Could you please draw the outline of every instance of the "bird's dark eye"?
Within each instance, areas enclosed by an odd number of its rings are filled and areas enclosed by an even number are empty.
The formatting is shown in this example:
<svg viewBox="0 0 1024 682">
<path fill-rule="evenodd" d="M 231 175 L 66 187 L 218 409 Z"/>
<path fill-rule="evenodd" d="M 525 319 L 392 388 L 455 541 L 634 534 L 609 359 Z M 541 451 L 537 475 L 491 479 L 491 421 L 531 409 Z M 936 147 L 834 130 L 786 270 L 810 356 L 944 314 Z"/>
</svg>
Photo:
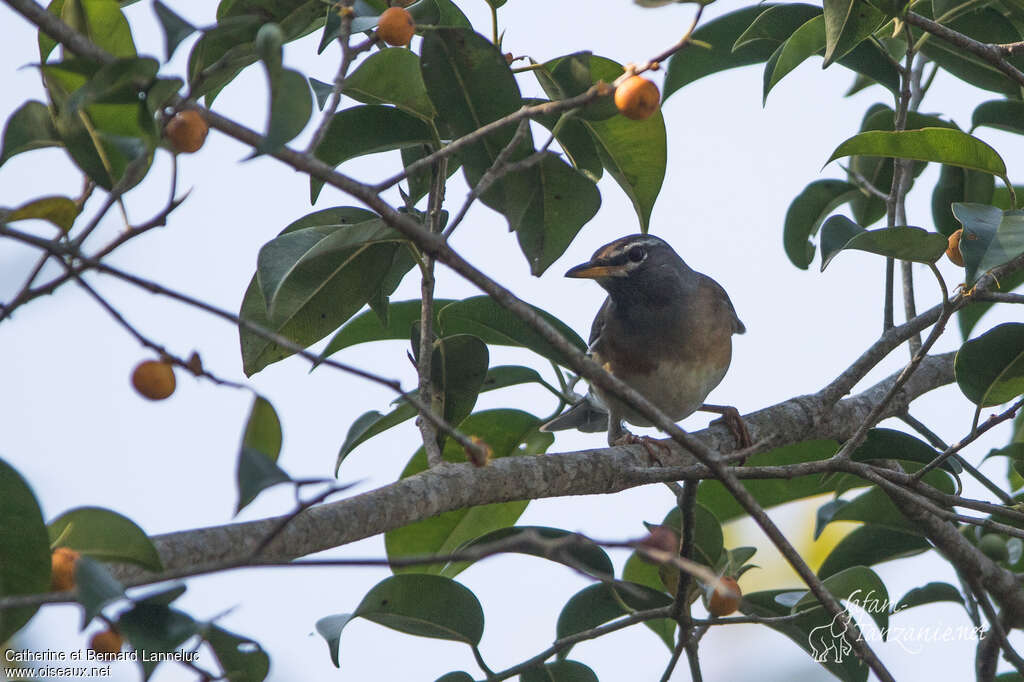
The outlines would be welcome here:
<svg viewBox="0 0 1024 682">
<path fill-rule="evenodd" d="M 633 262 L 637 263 L 643 260 L 646 256 L 646 252 L 642 247 L 638 246 L 634 246 L 628 250 L 627 255 L 628 259 Z"/>
</svg>

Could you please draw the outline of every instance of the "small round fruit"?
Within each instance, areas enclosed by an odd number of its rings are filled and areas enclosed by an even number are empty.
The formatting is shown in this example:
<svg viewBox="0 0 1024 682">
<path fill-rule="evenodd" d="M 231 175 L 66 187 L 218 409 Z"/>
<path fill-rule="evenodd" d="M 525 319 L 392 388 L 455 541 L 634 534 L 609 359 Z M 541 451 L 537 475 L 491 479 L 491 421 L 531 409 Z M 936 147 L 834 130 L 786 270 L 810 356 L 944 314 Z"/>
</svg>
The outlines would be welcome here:
<svg viewBox="0 0 1024 682">
<path fill-rule="evenodd" d="M 175 151 L 182 153 L 192 153 L 198 151 L 203 145 L 209 129 L 207 123 L 196 110 L 183 110 L 174 115 L 165 127 L 164 134 Z"/>
<path fill-rule="evenodd" d="M 977 546 L 986 556 L 994 561 L 1003 561 L 1007 560 L 1009 556 L 1006 541 L 998 535 L 990 534 L 982 537 Z"/>
<path fill-rule="evenodd" d="M 133 386 L 142 396 L 152 400 L 163 400 L 173 394 L 176 384 L 173 368 L 168 362 L 150 360 L 140 363 L 134 370 L 131 379 Z"/>
<path fill-rule="evenodd" d="M 720 585 L 713 591 L 709 600 L 708 610 L 714 617 L 722 617 L 730 614 L 736 611 L 739 607 L 742 594 L 737 582 L 734 578 L 723 576 L 719 580 Z"/>
<path fill-rule="evenodd" d="M 74 568 L 80 554 L 72 549 L 65 547 L 57 547 L 51 555 L 51 591 L 65 591 L 73 589 L 75 585 L 74 576 Z"/>
<path fill-rule="evenodd" d="M 392 46 L 404 46 L 409 44 L 415 32 L 415 23 L 411 14 L 405 9 L 398 7 L 390 7 L 381 14 L 378 21 L 377 36 L 386 43 Z"/>
<path fill-rule="evenodd" d="M 654 83 L 647 79 L 639 76 L 632 76 L 616 87 L 614 99 L 618 111 L 628 118 L 635 120 L 642 120 L 650 117 L 657 111 L 660 101 L 660 94 Z"/>
<path fill-rule="evenodd" d="M 94 634 L 89 643 L 90 648 L 97 653 L 104 654 L 116 654 L 120 652 L 124 643 L 123 637 L 118 633 L 112 630 L 107 630 Z"/>
<path fill-rule="evenodd" d="M 964 262 L 962 254 L 960 250 L 960 243 L 963 232 L 962 227 L 950 235 L 948 239 L 948 246 L 945 253 L 949 260 L 955 264 L 962 267 L 964 266 Z"/>
</svg>

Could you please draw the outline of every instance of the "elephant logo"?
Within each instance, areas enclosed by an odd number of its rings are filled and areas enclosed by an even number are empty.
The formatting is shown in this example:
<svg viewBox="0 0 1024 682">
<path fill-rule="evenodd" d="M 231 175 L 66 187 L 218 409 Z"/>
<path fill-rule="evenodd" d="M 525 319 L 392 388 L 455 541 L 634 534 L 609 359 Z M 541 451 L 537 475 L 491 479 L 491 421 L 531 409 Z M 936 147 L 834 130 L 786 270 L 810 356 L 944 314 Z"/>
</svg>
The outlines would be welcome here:
<svg viewBox="0 0 1024 682">
<path fill-rule="evenodd" d="M 852 645 L 847 638 L 849 615 L 845 612 L 836 615 L 829 624 L 813 628 L 809 634 L 808 641 L 814 660 L 820 663 L 830 662 L 842 663 L 845 657 L 852 653 Z"/>
</svg>

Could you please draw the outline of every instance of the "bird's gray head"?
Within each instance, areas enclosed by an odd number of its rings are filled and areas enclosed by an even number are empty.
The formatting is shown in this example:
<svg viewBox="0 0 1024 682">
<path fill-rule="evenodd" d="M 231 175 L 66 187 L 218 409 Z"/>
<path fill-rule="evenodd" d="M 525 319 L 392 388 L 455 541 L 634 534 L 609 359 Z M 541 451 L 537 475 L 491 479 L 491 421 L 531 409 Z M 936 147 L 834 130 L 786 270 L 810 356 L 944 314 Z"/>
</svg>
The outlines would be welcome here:
<svg viewBox="0 0 1024 682">
<path fill-rule="evenodd" d="M 642 234 L 634 234 L 616 240 L 598 249 L 589 261 L 572 268 L 565 273 L 567 277 L 593 279 L 611 294 L 613 298 L 658 298 L 678 295 L 689 279 L 685 276 L 692 272 L 670 245 L 658 237 Z"/>
</svg>

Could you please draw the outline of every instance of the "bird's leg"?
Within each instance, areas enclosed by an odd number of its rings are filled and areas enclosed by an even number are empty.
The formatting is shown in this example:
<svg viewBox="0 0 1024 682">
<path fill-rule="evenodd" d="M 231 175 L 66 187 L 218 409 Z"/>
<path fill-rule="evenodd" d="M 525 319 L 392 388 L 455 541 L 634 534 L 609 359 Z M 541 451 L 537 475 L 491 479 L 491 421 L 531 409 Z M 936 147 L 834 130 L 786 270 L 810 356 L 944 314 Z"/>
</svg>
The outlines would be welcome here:
<svg viewBox="0 0 1024 682">
<path fill-rule="evenodd" d="M 625 428 L 616 414 L 609 414 L 609 420 L 608 441 L 610 446 L 616 446 L 638 444 L 643 445 L 652 459 L 657 465 L 662 467 L 667 466 L 656 451 L 660 450 L 664 454 L 670 454 L 670 447 L 661 441 L 647 436 L 637 436 Z"/>
<path fill-rule="evenodd" d="M 744 421 L 735 407 L 707 404 L 703 404 L 698 410 L 702 411 L 714 413 L 723 415 L 721 419 L 714 422 L 722 421 L 726 423 L 732 432 L 737 442 L 738 449 L 742 449 L 750 447 L 753 443 L 748 429 Z"/>
</svg>

